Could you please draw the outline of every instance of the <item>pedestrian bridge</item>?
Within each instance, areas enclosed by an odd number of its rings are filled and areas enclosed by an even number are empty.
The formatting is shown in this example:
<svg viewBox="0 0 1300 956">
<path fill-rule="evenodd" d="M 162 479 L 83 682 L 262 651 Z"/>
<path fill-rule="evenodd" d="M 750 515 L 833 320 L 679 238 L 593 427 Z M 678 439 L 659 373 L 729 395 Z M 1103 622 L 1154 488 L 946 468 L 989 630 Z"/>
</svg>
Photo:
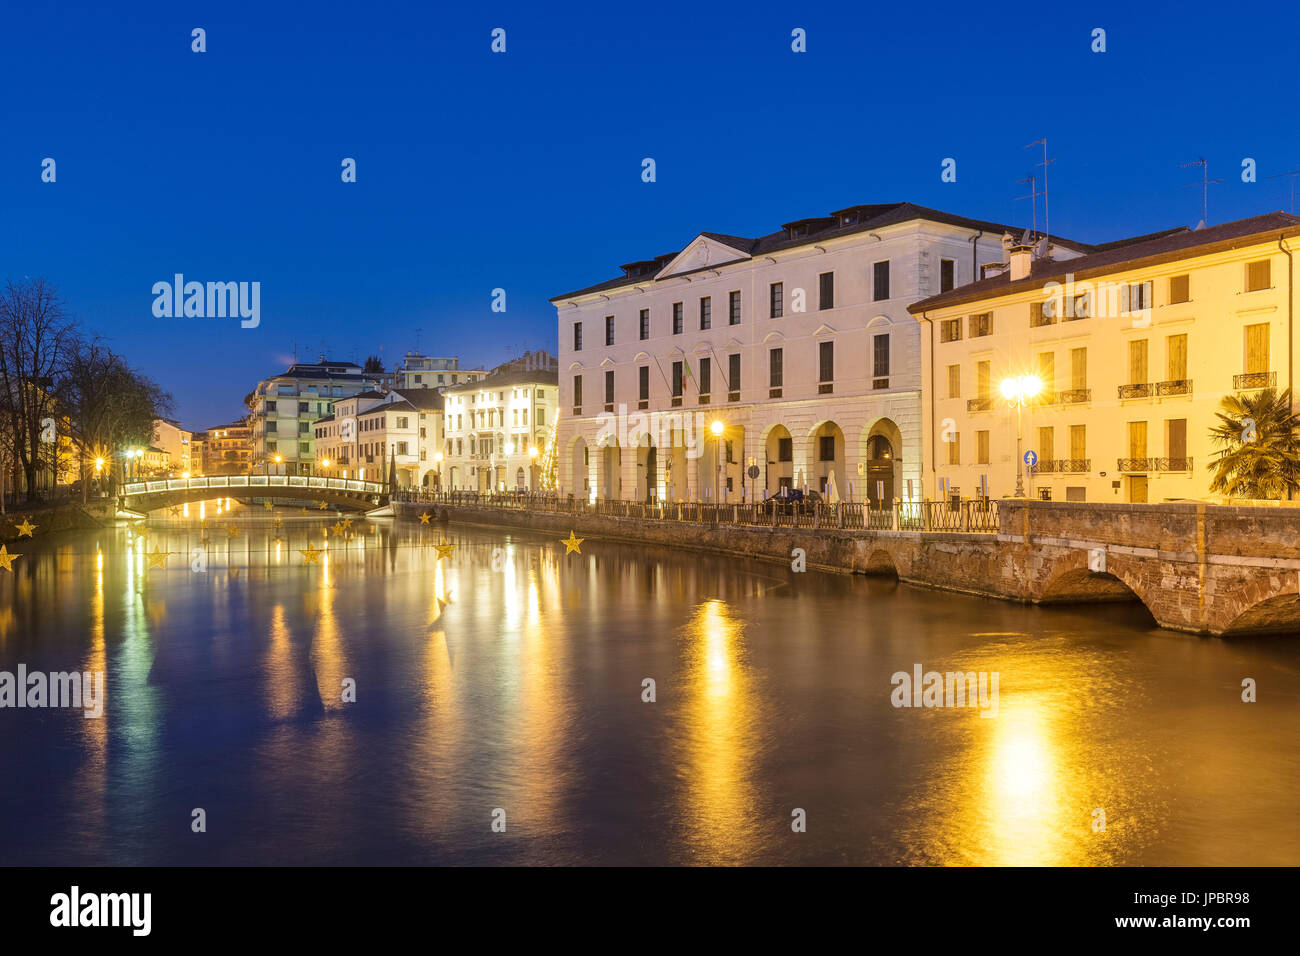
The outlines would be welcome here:
<svg viewBox="0 0 1300 956">
<path fill-rule="evenodd" d="M 119 498 L 119 507 L 130 511 L 143 512 L 186 503 L 225 497 L 244 499 L 258 498 L 295 499 L 305 502 L 320 502 L 367 511 L 386 505 L 389 499 L 387 485 L 378 482 L 313 476 L 259 475 L 231 475 L 193 478 L 150 480 L 126 483 Z"/>
</svg>

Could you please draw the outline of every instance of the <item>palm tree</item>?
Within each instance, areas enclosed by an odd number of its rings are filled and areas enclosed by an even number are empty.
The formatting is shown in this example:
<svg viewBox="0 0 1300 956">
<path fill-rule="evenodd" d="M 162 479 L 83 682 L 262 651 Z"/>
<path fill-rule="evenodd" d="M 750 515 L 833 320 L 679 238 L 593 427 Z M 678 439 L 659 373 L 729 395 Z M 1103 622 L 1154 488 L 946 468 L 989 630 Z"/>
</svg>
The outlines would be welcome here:
<svg viewBox="0 0 1300 956">
<path fill-rule="evenodd" d="M 1217 416 L 1219 423 L 1210 429 L 1210 437 L 1219 449 L 1209 490 L 1233 497 L 1251 499 L 1281 499 L 1300 489 L 1300 417 L 1293 413 L 1290 388 L 1279 394 L 1269 387 L 1253 395 L 1231 395 L 1223 397 Z"/>
</svg>

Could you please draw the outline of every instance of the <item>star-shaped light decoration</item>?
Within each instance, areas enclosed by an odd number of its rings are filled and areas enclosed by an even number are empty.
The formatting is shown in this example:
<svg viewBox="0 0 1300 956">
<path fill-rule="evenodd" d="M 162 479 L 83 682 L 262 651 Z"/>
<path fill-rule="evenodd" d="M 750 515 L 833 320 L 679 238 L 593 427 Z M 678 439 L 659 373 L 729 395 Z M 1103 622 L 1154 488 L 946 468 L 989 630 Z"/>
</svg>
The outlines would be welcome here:
<svg viewBox="0 0 1300 956">
<path fill-rule="evenodd" d="M 307 508 L 304 506 L 301 510 L 302 515 L 306 515 L 309 513 Z"/>
<path fill-rule="evenodd" d="M 441 543 L 435 546 L 438 553 L 437 561 L 443 558 L 450 558 L 456 546 L 455 544 L 448 544 L 444 538 Z"/>
<path fill-rule="evenodd" d="M 176 506 L 169 509 L 169 514 L 174 517 L 182 515 L 182 507 Z"/>
<path fill-rule="evenodd" d="M 33 537 L 33 532 L 37 526 L 31 523 L 28 519 L 24 518 L 23 524 L 15 525 L 19 537 L 27 536 L 28 537 Z"/>
<path fill-rule="evenodd" d="M 12 572 L 12 561 L 17 558 L 23 556 L 20 554 L 10 554 L 5 545 L 0 544 L 0 569 Z"/>
<path fill-rule="evenodd" d="M 264 503 L 265 507 L 268 512 L 273 510 L 273 504 L 268 498 Z"/>
<path fill-rule="evenodd" d="M 166 568 L 166 559 L 171 552 L 162 552 L 156 544 L 154 552 L 144 554 L 148 562 L 148 568 L 159 567 Z"/>
<path fill-rule="evenodd" d="M 566 555 L 572 552 L 576 552 L 581 554 L 580 545 L 586 539 L 576 538 L 572 529 L 568 539 L 560 539 L 560 543 L 564 544 L 566 548 Z"/>
<path fill-rule="evenodd" d="M 319 510 L 323 511 L 328 509 L 328 503 L 325 501 L 321 501 L 319 505 Z"/>
<path fill-rule="evenodd" d="M 228 538 L 232 539 L 238 537 L 240 533 L 238 526 L 231 525 L 227 527 L 227 532 Z"/>
<path fill-rule="evenodd" d="M 140 538 L 146 537 L 149 533 L 149 527 L 144 523 L 142 522 L 133 527 L 135 531 Z"/>
<path fill-rule="evenodd" d="M 350 531 L 352 527 L 353 522 L 351 518 L 346 518 L 341 521 L 342 526 L 345 530 Z"/>
<path fill-rule="evenodd" d="M 273 520 L 273 529 L 278 530 L 283 527 L 283 520 L 278 517 Z"/>
<path fill-rule="evenodd" d="M 341 536 L 344 532 L 345 528 L 342 522 L 338 522 L 330 528 L 332 532 L 335 536 Z"/>
<path fill-rule="evenodd" d="M 239 567 L 230 567 L 228 570 L 228 576 L 233 578 L 238 576 L 239 571 Z"/>
<path fill-rule="evenodd" d="M 420 522 L 424 525 L 428 525 L 431 517 L 431 512 L 425 512 L 419 516 Z"/>
<path fill-rule="evenodd" d="M 322 552 L 309 543 L 308 549 L 298 549 L 300 554 L 304 556 L 304 564 L 313 564 L 318 563 L 318 558 Z"/>
</svg>

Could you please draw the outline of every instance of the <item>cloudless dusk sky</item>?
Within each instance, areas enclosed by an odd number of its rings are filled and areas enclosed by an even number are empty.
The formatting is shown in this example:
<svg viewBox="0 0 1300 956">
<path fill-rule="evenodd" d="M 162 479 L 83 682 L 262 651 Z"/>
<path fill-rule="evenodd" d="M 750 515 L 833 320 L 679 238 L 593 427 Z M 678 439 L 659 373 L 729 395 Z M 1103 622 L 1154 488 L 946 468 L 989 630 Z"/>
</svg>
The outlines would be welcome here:
<svg viewBox="0 0 1300 956">
<path fill-rule="evenodd" d="M 1300 167 L 1294 83 L 1297 7 L 1230 4 L 712 3 L 673 4 L 203 3 L 66 4 L 8 2 L 0 16 L 0 280 L 43 275 L 58 286 L 73 314 L 175 395 L 177 417 L 196 430 L 231 420 L 256 382 L 299 359 L 383 357 L 389 369 L 418 341 L 422 351 L 489 367 L 532 347 L 556 351 L 556 317 L 548 298 L 619 275 L 618 264 L 680 249 L 702 230 L 753 236 L 852 204 L 903 201 L 1027 227 L 1032 214 L 1023 180 L 1043 157 L 1025 144 L 1048 137 L 1051 232 L 1094 243 L 1200 220 L 1200 169 L 1179 166 L 1202 155 L 1209 161 L 1211 223 L 1290 207 L 1290 180 L 1267 176 Z M 195 281 L 261 281 L 261 327 L 244 331 L 236 319 L 154 318 L 152 285 L 180 273 Z M 207 30 L 207 53 L 190 52 L 192 28 Z M 357 159 L 357 183 L 340 181 L 342 158 Z M 957 159 L 957 183 L 940 182 L 943 158 Z M 491 30 L 507 30 L 507 53 L 490 52 Z M 57 160 L 57 183 L 41 183 L 43 158 Z M 808 53 L 791 52 L 793 28 L 806 29 Z M 657 183 L 641 182 L 642 158 L 656 159 Z M 1106 29 L 1107 53 L 1091 53 L 1091 31 Z M 1244 157 L 1258 162 L 1258 182 L 1241 182 Z M 492 289 L 506 289 L 507 313 L 491 312 Z"/>
</svg>

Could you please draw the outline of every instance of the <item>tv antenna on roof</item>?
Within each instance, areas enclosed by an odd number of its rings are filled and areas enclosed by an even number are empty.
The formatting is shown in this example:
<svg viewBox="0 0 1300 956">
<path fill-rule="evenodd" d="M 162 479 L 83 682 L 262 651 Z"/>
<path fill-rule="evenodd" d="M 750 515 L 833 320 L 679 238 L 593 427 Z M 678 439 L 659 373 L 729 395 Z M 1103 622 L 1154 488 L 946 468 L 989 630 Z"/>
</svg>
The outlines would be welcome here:
<svg viewBox="0 0 1300 956">
<path fill-rule="evenodd" d="M 1198 185 L 1202 185 L 1203 193 L 1203 210 L 1202 223 L 1208 226 L 1208 185 L 1222 183 L 1222 179 L 1209 180 L 1208 175 L 1208 162 L 1201 156 L 1195 161 L 1181 164 L 1181 168 L 1200 166 L 1202 170 L 1202 179 L 1200 183 L 1181 184 L 1179 188 L 1187 188 Z"/>
<path fill-rule="evenodd" d="M 420 354 L 420 343 L 422 331 L 422 327 L 415 329 L 415 353 Z"/>
<path fill-rule="evenodd" d="M 1283 176 L 1290 176 L 1291 184 L 1291 189 L 1290 212 L 1295 213 L 1295 184 L 1296 176 L 1300 174 L 1300 170 L 1292 170 L 1265 177 L 1268 178 L 1279 178 Z"/>
<path fill-rule="evenodd" d="M 1026 198 L 1031 199 L 1033 208 L 1032 217 L 1032 230 L 1036 235 L 1037 231 L 1037 207 L 1036 203 L 1037 197 L 1046 194 L 1036 191 L 1036 178 L 1032 173 L 1026 179 L 1017 181 L 1017 184 L 1029 183 L 1030 187 L 1030 191 L 1027 195 L 1015 197 L 1015 202 Z"/>
<path fill-rule="evenodd" d="M 1041 145 L 1043 149 L 1043 162 L 1034 164 L 1043 166 L 1043 187 L 1042 194 L 1044 201 L 1044 240 L 1050 233 L 1050 216 L 1048 202 L 1048 192 L 1047 167 L 1057 160 L 1054 158 L 1048 159 L 1047 139 L 1045 137 L 1028 144 L 1023 148 L 1030 148 L 1037 145 Z"/>
</svg>

